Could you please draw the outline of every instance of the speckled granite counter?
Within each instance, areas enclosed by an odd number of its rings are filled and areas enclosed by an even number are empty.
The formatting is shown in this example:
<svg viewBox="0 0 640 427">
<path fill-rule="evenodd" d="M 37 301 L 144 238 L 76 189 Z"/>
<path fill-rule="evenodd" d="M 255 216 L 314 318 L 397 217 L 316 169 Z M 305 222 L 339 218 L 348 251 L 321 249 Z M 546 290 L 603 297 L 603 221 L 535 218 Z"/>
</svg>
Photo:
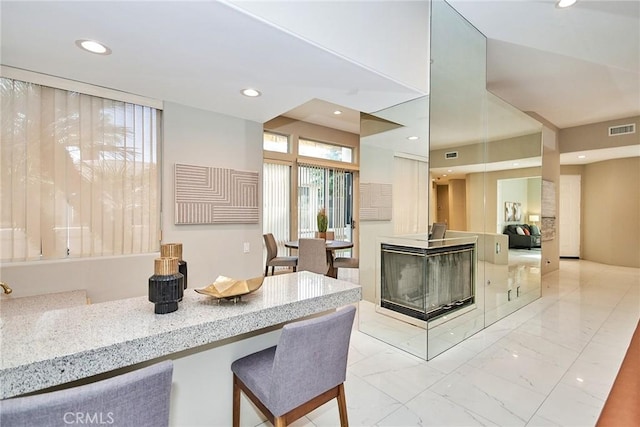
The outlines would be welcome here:
<svg viewBox="0 0 640 427">
<path fill-rule="evenodd" d="M 17 297 L 3 297 L 0 301 L 0 318 L 5 318 L 16 315 L 40 314 L 46 311 L 68 308 L 87 304 L 87 298 L 86 291 L 82 290 L 72 291 L 33 296 Z"/>
<path fill-rule="evenodd" d="M 252 294 L 243 296 L 242 301 L 236 304 L 226 301 L 220 302 L 187 289 L 178 311 L 164 315 L 155 315 L 153 305 L 146 297 L 142 297 L 36 313 L 0 317 L 0 398 L 6 398 L 87 377 L 255 331 L 359 301 L 361 297 L 361 286 L 306 272 L 267 277 L 259 290 Z"/>
</svg>

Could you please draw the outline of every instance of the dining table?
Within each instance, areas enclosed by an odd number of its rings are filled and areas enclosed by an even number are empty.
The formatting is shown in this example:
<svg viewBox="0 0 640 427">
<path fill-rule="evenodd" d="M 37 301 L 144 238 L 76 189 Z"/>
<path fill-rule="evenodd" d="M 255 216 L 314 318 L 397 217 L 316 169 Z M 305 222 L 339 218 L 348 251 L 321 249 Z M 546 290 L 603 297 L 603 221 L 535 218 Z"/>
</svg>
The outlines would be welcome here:
<svg viewBox="0 0 640 427">
<path fill-rule="evenodd" d="M 333 278 L 337 278 L 338 272 L 338 268 L 334 267 L 333 262 L 334 257 L 334 253 L 336 250 L 340 250 L 352 248 L 354 246 L 353 242 L 341 240 L 326 240 L 326 248 L 327 260 L 329 264 L 329 269 L 326 275 Z M 299 243 L 298 239 L 293 241 L 288 241 L 284 243 L 285 247 L 292 249 L 299 249 Z"/>
</svg>

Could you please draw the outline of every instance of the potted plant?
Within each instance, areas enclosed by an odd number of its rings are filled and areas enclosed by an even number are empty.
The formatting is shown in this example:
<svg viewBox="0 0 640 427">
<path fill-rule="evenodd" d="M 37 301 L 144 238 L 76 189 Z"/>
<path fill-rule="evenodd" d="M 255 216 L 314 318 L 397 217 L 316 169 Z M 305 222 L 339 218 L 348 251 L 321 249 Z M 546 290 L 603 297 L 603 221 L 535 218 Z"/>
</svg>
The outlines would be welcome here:
<svg viewBox="0 0 640 427">
<path fill-rule="evenodd" d="M 317 220 L 318 232 L 317 237 L 326 239 L 326 235 L 328 223 L 328 219 L 326 211 L 324 207 L 320 209 L 319 210 L 317 214 Z"/>
</svg>

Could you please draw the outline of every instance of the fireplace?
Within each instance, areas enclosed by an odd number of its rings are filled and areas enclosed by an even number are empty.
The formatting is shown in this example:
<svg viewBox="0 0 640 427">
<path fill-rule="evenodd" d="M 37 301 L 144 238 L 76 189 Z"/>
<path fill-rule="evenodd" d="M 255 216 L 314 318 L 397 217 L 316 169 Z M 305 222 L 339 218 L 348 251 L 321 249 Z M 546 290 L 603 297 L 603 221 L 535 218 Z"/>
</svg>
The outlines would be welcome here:
<svg viewBox="0 0 640 427">
<path fill-rule="evenodd" d="M 473 304 L 475 295 L 475 244 L 459 244 L 443 246 L 413 247 L 383 243 L 381 247 L 381 307 L 421 320 L 430 320 Z"/>
</svg>

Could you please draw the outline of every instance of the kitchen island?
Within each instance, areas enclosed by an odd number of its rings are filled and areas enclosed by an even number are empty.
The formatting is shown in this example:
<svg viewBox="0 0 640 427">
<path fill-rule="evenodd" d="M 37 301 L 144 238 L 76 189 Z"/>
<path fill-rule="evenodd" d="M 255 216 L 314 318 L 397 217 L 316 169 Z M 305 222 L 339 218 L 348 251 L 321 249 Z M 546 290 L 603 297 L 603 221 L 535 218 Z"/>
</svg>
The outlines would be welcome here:
<svg viewBox="0 0 640 427">
<path fill-rule="evenodd" d="M 174 364 L 171 413 L 171 425 L 231 425 L 231 380 L 230 363 L 235 359 L 276 343 L 283 323 L 328 311 L 361 300 L 361 289 L 358 285 L 307 272 L 266 277 L 261 288 L 236 303 L 207 297 L 187 288 L 178 311 L 164 315 L 154 314 L 154 307 L 147 296 L 21 315 L 0 316 L 0 343 L 2 347 L 0 362 L 0 398 L 6 398 L 62 385 L 73 385 L 113 375 L 164 359 L 172 359 Z"/>
</svg>

